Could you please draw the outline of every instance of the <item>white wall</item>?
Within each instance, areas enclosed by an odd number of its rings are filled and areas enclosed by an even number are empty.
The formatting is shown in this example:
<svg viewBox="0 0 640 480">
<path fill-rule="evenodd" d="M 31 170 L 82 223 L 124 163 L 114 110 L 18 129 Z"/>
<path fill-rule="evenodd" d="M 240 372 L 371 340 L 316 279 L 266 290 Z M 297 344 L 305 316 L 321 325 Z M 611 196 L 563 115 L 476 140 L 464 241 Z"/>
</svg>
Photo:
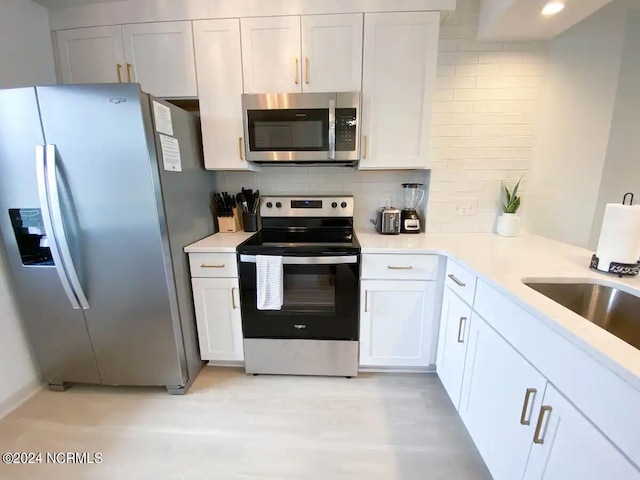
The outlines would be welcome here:
<svg viewBox="0 0 640 480">
<path fill-rule="evenodd" d="M 476 0 L 458 0 L 456 11 L 445 19 L 441 27 L 431 146 L 432 170 L 427 226 L 428 231 L 455 232 L 493 232 L 500 209 L 501 186 L 503 181 L 511 185 L 524 174 L 522 193 L 526 192 L 526 176 L 532 160 L 532 146 L 539 100 L 541 96 L 546 59 L 546 44 L 541 42 L 476 42 L 480 2 Z M 459 201 L 477 203 L 477 213 L 473 215 L 456 215 L 456 207 Z"/>
<path fill-rule="evenodd" d="M 628 14 L 620 75 L 603 175 L 594 215 L 589 244 L 589 248 L 596 249 L 606 203 L 620 203 L 625 192 L 634 192 L 636 203 L 640 203 L 640 9 Z"/>
<path fill-rule="evenodd" d="M 29 0 L 0 0 L 0 88 L 55 83 L 55 76 L 47 10 Z M 0 417 L 17 404 L 38 385 L 39 381 L 24 335 L 18 313 L 11 294 L 11 290 L 3 256 L 0 251 Z"/>
<path fill-rule="evenodd" d="M 539 118 L 534 149 L 534 165 L 523 210 L 525 228 L 534 233 L 576 245 L 586 247 L 588 243 L 606 156 L 620 69 L 625 27 L 626 6 L 622 3 L 614 2 L 550 42 L 547 81 Z"/>
</svg>

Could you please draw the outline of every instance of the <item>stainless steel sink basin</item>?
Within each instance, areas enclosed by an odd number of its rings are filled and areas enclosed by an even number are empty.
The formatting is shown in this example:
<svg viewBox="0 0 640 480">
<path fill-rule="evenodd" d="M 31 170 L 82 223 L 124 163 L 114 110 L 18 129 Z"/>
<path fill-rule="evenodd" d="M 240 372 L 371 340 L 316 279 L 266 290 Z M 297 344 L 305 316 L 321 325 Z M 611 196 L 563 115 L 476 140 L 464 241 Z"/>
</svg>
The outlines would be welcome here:
<svg viewBox="0 0 640 480">
<path fill-rule="evenodd" d="M 640 298 L 615 288 L 601 285 L 584 283 L 541 283 L 524 281 L 525 285 L 537 291 L 606 330 L 626 342 L 640 349 Z"/>
</svg>

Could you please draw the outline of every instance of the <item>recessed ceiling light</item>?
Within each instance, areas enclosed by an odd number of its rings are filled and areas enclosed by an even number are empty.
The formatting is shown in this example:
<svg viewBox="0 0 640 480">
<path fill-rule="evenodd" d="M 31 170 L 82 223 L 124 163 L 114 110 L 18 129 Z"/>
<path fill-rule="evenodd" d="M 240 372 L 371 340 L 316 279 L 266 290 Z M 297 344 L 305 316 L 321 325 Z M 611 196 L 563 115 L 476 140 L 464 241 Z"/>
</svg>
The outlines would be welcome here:
<svg viewBox="0 0 640 480">
<path fill-rule="evenodd" d="M 556 14 L 562 11 L 565 7 L 564 1 L 551 1 L 546 3 L 541 12 L 542 15 L 547 16 L 551 16 Z"/>
</svg>

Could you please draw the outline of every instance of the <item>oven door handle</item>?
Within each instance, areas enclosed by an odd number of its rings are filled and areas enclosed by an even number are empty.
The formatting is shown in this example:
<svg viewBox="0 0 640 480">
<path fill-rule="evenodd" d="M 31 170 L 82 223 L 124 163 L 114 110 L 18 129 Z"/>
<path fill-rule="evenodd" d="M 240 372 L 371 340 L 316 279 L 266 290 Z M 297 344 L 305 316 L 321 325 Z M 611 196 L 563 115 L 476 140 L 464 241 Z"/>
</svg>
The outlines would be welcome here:
<svg viewBox="0 0 640 480">
<path fill-rule="evenodd" d="M 346 264 L 354 264 L 358 263 L 358 255 L 348 255 L 346 256 L 319 256 L 307 257 L 287 256 L 283 256 L 283 265 L 323 265 Z M 256 255 L 244 255 L 240 255 L 240 262 L 245 263 L 256 263 Z"/>
<path fill-rule="evenodd" d="M 329 102 L 329 123 L 328 134 L 329 160 L 335 160 L 336 152 L 336 103 L 334 99 L 330 99 Z"/>
</svg>

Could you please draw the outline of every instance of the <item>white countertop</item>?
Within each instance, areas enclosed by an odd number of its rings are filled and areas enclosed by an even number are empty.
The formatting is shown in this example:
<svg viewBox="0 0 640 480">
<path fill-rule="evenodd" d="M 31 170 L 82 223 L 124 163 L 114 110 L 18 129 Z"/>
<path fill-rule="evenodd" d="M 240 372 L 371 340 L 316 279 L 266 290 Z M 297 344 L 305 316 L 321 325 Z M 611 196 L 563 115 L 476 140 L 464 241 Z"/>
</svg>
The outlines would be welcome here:
<svg viewBox="0 0 640 480">
<path fill-rule="evenodd" d="M 514 238 L 506 238 L 487 233 L 447 234 L 424 233 L 413 235 L 379 235 L 372 229 L 356 229 L 356 233 L 363 253 L 401 253 L 436 254 L 446 256 L 475 272 L 478 277 L 495 288 L 551 328 L 605 365 L 640 391 L 640 351 L 599 327 L 523 284 L 521 280 L 529 278 L 558 281 L 596 281 L 640 296 L 640 277 L 622 279 L 590 270 L 588 266 L 593 252 L 577 247 L 530 234 L 523 234 Z M 184 248 L 186 253 L 235 252 L 238 245 L 254 234 L 250 232 L 216 233 Z"/>
<path fill-rule="evenodd" d="M 187 253 L 235 253 L 237 246 L 255 234 L 255 232 L 239 232 L 235 233 L 217 233 L 209 236 L 185 247 L 184 250 Z"/>
<path fill-rule="evenodd" d="M 558 281 L 595 281 L 640 296 L 640 277 L 627 278 L 623 279 L 589 269 L 591 251 L 531 234 L 522 234 L 514 239 L 486 233 L 452 234 L 381 235 L 370 229 L 357 229 L 356 234 L 362 249 L 362 253 L 432 253 L 446 256 L 475 272 L 479 278 L 496 288 L 521 307 L 608 367 L 618 375 L 640 390 L 640 351 L 601 328 L 523 284 L 522 280 L 529 278 Z"/>
</svg>

